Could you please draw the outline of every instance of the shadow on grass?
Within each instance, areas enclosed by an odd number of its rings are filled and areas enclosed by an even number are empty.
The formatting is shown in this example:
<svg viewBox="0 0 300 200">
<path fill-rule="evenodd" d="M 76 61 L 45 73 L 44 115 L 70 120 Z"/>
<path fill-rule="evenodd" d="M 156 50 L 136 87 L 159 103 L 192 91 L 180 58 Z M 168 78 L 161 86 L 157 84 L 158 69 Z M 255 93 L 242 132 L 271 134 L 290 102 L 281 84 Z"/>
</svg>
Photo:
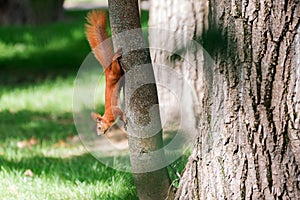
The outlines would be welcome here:
<svg viewBox="0 0 300 200">
<path fill-rule="evenodd" d="M 27 110 L 24 110 L 14 113 L 7 111 L 0 112 L 0 171 L 8 172 L 11 177 L 15 173 L 22 179 L 26 170 L 30 169 L 35 174 L 31 179 L 41 178 L 44 185 L 51 184 L 56 184 L 57 181 L 66 183 L 68 188 L 75 188 L 82 183 L 91 187 L 102 186 L 105 194 L 97 193 L 93 199 L 103 199 L 103 194 L 106 199 L 137 199 L 135 192 L 133 178 L 130 173 L 121 172 L 107 167 L 84 150 L 80 141 L 63 146 L 55 147 L 59 140 L 65 140 L 71 134 L 76 134 L 73 122 L 73 118 L 71 113 L 55 114 L 56 115 L 42 112 L 35 112 Z M 27 147 L 21 148 L 16 145 L 18 141 L 28 140 L 33 137 L 40 142 L 32 147 Z M 115 193 L 119 187 L 122 192 Z"/>
<path fill-rule="evenodd" d="M 84 27 L 86 22 L 85 18 L 88 11 L 67 11 L 66 14 L 67 20 L 51 24 L 36 26 L 8 26 L 0 27 L 1 38 L 0 39 L 0 71 L 0 84 L 15 84 L 32 82 L 34 83 L 41 80 L 54 78 L 58 75 L 63 76 L 71 75 L 75 76 L 77 71 L 85 58 L 91 51 L 84 33 Z M 141 17 L 143 26 L 147 26 L 148 18 L 149 16 L 148 11 L 143 11 Z"/>
<path fill-rule="evenodd" d="M 62 76 L 71 74 L 75 75 L 83 60 L 90 51 L 88 43 L 85 37 L 84 30 L 85 18 L 87 11 L 68 11 L 66 14 L 68 19 L 66 21 L 40 26 L 12 26 L 0 27 L 1 36 L 0 43 L 0 51 L 2 52 L 0 56 L 0 66 L 1 71 L 0 78 L 0 82 L 7 84 L 25 82 L 36 82 L 36 80 L 54 77 L 58 75 Z"/>
<path fill-rule="evenodd" d="M 75 186 L 79 183 L 90 184 L 99 184 L 103 187 L 113 191 L 113 189 L 108 188 L 115 187 L 121 187 L 113 184 L 120 184 L 124 187 L 124 192 L 122 192 L 122 198 L 111 192 L 107 195 L 112 199 L 124 199 L 124 197 L 127 199 L 137 199 L 136 195 L 134 191 L 134 181 L 132 176 L 130 173 L 120 172 L 105 166 L 101 163 L 93 158 L 90 154 L 87 153 L 79 156 L 75 156 L 68 158 L 60 158 L 52 157 L 36 156 L 25 158 L 23 158 L 19 161 L 14 161 L 8 160 L 0 156 L 0 166 L 2 166 L 0 170 L 6 169 L 12 172 L 15 171 L 21 172 L 22 175 L 26 170 L 30 169 L 35 175 L 31 178 L 39 177 L 43 177 L 48 180 L 53 180 L 62 179 L 66 181 L 70 184 Z"/>
<path fill-rule="evenodd" d="M 40 140 L 49 140 L 53 142 L 65 138 L 71 134 L 76 134 L 72 113 L 54 114 L 43 112 L 37 112 L 26 110 L 24 110 L 14 113 L 7 110 L 0 112 L 0 141 L 11 139 L 28 139 L 34 137 Z"/>
<path fill-rule="evenodd" d="M 64 158 L 54 157 L 36 156 L 23 158 L 19 161 L 14 161 L 8 160 L 0 156 L 0 161 L 1 165 L 10 170 L 24 171 L 30 168 L 36 176 L 44 175 L 46 176 L 53 175 L 62 179 L 68 180 L 72 182 L 78 181 L 82 182 L 93 183 L 97 181 L 111 182 L 114 176 L 124 174 L 130 175 L 129 173 L 121 172 L 115 170 L 107 167 L 103 164 L 96 160 L 93 156 L 88 153 L 79 156 L 75 156 Z M 129 182 L 132 180 L 128 180 Z"/>
</svg>

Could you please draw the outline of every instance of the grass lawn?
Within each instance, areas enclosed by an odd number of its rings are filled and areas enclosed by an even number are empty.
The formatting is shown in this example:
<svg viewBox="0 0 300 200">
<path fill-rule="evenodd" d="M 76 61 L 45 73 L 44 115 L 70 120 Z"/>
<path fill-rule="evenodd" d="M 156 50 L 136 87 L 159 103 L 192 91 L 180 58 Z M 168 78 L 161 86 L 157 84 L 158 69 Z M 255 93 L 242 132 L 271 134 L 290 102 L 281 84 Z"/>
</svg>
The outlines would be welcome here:
<svg viewBox="0 0 300 200">
<path fill-rule="evenodd" d="M 90 51 L 89 47 L 84 34 L 84 27 L 86 11 L 68 11 L 64 22 L 33 27 L 29 26 L 15 27 L 0 27 L 0 152 L 0 199 L 26 199 L 30 200 L 41 199 L 137 199 L 132 174 L 118 171 L 105 166 L 92 157 L 85 149 L 79 139 L 74 125 L 72 113 L 72 102 L 73 84 L 77 71 L 85 57 Z M 142 18 L 143 24 L 147 25 L 148 15 L 144 12 Z M 178 162 L 182 163 L 178 168 L 178 163 L 173 166 L 181 172 L 185 161 Z M 172 169 L 172 179 L 176 178 Z"/>
</svg>

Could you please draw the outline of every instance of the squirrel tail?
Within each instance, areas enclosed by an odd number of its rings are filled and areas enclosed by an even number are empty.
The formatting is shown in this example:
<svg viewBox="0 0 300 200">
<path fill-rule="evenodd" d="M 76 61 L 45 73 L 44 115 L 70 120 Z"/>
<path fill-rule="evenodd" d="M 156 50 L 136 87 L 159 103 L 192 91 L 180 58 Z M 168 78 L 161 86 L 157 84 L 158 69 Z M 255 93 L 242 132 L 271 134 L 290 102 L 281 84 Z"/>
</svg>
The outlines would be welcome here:
<svg viewBox="0 0 300 200">
<path fill-rule="evenodd" d="M 107 19 L 105 11 L 92 11 L 90 12 L 89 12 L 86 18 L 88 23 L 87 23 L 85 27 L 85 31 L 87 38 L 87 39 L 96 58 L 100 63 L 104 69 L 110 65 L 112 61 L 113 55 L 112 47 L 110 39 L 108 39 L 108 35 L 106 30 L 107 24 Z"/>
</svg>

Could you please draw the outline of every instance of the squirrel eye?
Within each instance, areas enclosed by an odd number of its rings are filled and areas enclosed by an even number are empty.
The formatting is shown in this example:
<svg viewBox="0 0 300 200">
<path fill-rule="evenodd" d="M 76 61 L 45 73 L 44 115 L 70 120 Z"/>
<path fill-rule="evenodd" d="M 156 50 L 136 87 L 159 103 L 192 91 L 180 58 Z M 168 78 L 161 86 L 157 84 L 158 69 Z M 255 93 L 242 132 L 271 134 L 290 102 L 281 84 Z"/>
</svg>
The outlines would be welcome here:
<svg viewBox="0 0 300 200">
<path fill-rule="evenodd" d="M 98 126 L 97 129 L 100 130 L 101 130 L 101 126 Z"/>
</svg>

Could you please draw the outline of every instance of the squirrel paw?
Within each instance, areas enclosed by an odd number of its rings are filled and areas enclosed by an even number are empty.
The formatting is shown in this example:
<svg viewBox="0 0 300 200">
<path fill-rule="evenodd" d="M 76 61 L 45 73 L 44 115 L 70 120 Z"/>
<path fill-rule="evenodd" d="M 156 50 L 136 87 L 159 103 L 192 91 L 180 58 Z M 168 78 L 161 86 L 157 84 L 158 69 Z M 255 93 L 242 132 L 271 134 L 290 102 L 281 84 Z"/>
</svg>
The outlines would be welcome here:
<svg viewBox="0 0 300 200">
<path fill-rule="evenodd" d="M 116 117 L 121 117 L 121 119 L 124 123 L 125 126 L 127 123 L 126 116 L 122 110 L 118 107 L 114 107 L 116 108 L 113 108 L 113 112 Z"/>
<path fill-rule="evenodd" d="M 122 52 L 123 54 L 122 49 L 123 48 L 119 48 L 116 52 L 115 55 L 114 55 L 112 60 L 114 61 L 117 60 L 122 57 Z"/>
</svg>

